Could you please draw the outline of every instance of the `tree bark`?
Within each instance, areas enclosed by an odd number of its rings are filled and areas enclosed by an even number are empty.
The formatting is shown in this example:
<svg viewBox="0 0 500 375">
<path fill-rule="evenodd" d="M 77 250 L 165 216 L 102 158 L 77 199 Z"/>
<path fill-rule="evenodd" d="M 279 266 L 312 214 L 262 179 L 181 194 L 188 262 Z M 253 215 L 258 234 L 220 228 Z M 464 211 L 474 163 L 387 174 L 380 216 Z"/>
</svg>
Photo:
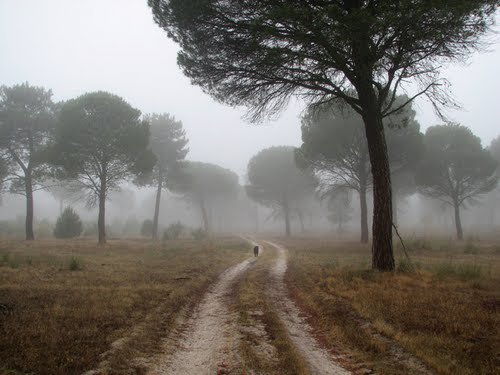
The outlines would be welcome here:
<svg viewBox="0 0 500 375">
<path fill-rule="evenodd" d="M 288 238 L 291 234 L 290 217 L 290 215 L 288 201 L 286 197 L 285 197 L 283 201 L 283 211 L 285 219 L 285 233 Z"/>
<path fill-rule="evenodd" d="M 398 220 L 397 203 L 397 196 L 393 191 L 392 207 L 393 205 L 393 221 L 394 225 L 398 226 Z"/>
<path fill-rule="evenodd" d="M 382 117 L 376 106 L 376 98 L 373 92 L 364 98 L 365 106 L 365 112 L 363 115 L 373 179 L 373 194 L 374 202 L 372 234 L 373 238 L 372 247 L 372 268 L 382 271 L 394 271 L 394 261 L 392 241 L 392 196 L 390 170 L 388 156 L 387 148 L 383 126 Z"/>
<path fill-rule="evenodd" d="M 460 215 L 460 207 L 458 203 L 455 203 L 454 206 L 455 218 L 455 222 L 457 234 L 457 239 L 460 241 L 464 240 L 463 239 L 463 232 L 461 220 Z"/>
<path fill-rule="evenodd" d="M 209 232 L 210 230 L 209 220 L 206 208 L 203 200 L 200 200 L 200 208 L 202 215 L 204 226 L 205 231 Z"/>
<path fill-rule="evenodd" d="M 33 189 L 31 174 L 28 172 L 25 176 L 25 182 L 26 204 L 26 215 L 25 228 L 26 240 L 30 241 L 35 239 L 33 227 L 34 213 Z"/>
<path fill-rule="evenodd" d="M 367 214 L 368 212 L 367 208 L 366 191 L 367 189 L 365 184 L 361 184 L 359 192 L 360 204 L 360 210 L 361 240 L 360 238 L 361 243 L 368 243 L 369 239 L 368 218 Z"/>
<path fill-rule="evenodd" d="M 102 245 L 106 243 L 105 222 L 105 212 L 106 190 L 106 181 L 101 179 L 101 185 L 99 193 L 99 202 L 98 225 L 98 244 Z"/>
<path fill-rule="evenodd" d="M 160 209 L 160 205 L 163 183 L 163 178 L 161 169 L 159 169 L 158 176 L 158 183 L 156 197 L 155 208 L 153 220 L 152 237 L 153 240 L 157 240 L 158 238 L 159 213 Z"/>
</svg>

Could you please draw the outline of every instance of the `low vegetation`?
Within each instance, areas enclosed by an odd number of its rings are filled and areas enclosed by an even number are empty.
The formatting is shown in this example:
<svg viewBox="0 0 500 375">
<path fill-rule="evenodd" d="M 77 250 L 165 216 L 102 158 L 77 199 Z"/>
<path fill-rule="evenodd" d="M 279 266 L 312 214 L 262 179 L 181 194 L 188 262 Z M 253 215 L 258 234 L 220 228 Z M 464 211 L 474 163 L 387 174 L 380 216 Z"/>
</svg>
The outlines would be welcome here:
<svg viewBox="0 0 500 375">
<path fill-rule="evenodd" d="M 182 307 L 195 303 L 206 287 L 225 268 L 249 256 L 250 247 L 239 239 L 221 238 L 208 241 L 167 241 L 157 245 L 147 241 L 111 241 L 103 247 L 96 246 L 94 240 L 50 241 L 24 242 L 0 241 L 0 374 L 79 374 L 97 366 L 102 359 L 100 355 L 109 350 L 112 342 L 134 334 L 134 340 L 126 341 L 118 350 L 107 356 L 113 373 L 120 373 L 135 366 L 130 360 L 157 350 L 163 336 L 168 333 Z"/>
<path fill-rule="evenodd" d="M 362 244 L 310 239 L 281 241 L 290 249 L 290 264 L 287 279 L 290 290 L 298 302 L 312 317 L 311 322 L 318 331 L 320 338 L 334 350 L 351 352 L 357 363 L 365 363 L 379 374 L 401 374 L 404 367 L 406 373 L 425 373 L 425 366 L 438 374 L 460 375 L 492 374 L 500 372 L 500 331 L 500 291 L 498 287 L 500 280 L 500 247 L 498 241 L 485 241 L 463 244 L 443 240 L 427 239 L 411 245 L 410 261 L 401 254 L 396 273 L 379 273 L 371 270 L 367 261 L 370 249 Z M 394 359 L 394 353 L 405 352 L 409 360 Z M 471 244 L 476 250 L 470 255 Z"/>
</svg>

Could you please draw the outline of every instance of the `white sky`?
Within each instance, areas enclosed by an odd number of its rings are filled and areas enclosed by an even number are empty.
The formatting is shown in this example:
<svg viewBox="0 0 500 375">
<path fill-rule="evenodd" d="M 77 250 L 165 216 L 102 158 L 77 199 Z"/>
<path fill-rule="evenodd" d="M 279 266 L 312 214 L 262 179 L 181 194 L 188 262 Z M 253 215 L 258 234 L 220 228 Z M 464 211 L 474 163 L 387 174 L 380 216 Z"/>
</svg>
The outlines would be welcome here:
<svg viewBox="0 0 500 375">
<path fill-rule="evenodd" d="M 249 158 L 261 149 L 274 145 L 300 145 L 300 114 L 303 106 L 298 102 L 292 103 L 286 112 L 276 121 L 261 125 L 252 125 L 242 119 L 244 109 L 236 110 L 215 102 L 197 87 L 191 86 L 189 80 L 183 76 L 176 62 L 177 47 L 154 22 L 146 0 L 0 0 L 0 84 L 11 85 L 27 81 L 33 85 L 40 85 L 53 90 L 55 100 L 68 99 L 89 91 L 104 90 L 119 95 L 144 113 L 153 112 L 170 112 L 183 122 L 190 141 L 188 159 L 216 163 L 244 175 Z M 464 105 L 464 110 L 450 115 L 457 121 L 468 126 L 481 137 L 485 146 L 500 133 L 500 74 L 500 50 L 498 42 L 490 48 L 491 52 L 475 56 L 467 66 L 455 66 L 443 74 L 453 82 L 453 95 Z M 418 101 L 418 117 L 423 128 L 438 123 L 429 105 Z"/>
</svg>

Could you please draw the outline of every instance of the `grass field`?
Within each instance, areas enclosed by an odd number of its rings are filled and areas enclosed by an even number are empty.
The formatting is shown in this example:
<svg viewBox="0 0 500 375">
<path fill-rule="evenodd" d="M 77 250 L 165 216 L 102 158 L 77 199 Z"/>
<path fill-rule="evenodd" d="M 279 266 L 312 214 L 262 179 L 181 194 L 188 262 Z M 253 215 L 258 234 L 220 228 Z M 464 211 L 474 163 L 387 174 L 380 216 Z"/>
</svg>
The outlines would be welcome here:
<svg viewBox="0 0 500 375">
<path fill-rule="evenodd" d="M 221 238 L 210 241 L 170 241 L 156 245 L 145 240 L 111 241 L 104 247 L 99 247 L 91 240 L 21 242 L 17 241 L 0 241 L 0 374 L 79 374 L 98 365 L 102 359 L 100 355 L 110 349 L 111 344 L 117 340 L 133 336 L 133 340 L 121 340 L 106 357 L 109 362 L 110 373 L 121 373 L 132 365 L 129 358 L 136 358 L 159 349 L 160 338 L 167 334 L 182 307 L 195 303 L 204 290 L 222 270 L 248 257 L 250 246 L 238 238 Z"/>
<path fill-rule="evenodd" d="M 297 301 L 311 316 L 311 321 L 321 339 L 335 351 L 346 352 L 354 356 L 354 362 L 362 363 L 382 374 L 420 373 L 417 366 L 398 357 L 399 348 L 419 359 L 435 373 L 452 375 L 500 374 L 500 241 L 469 241 L 462 243 L 437 239 L 411 239 L 407 241 L 411 263 L 398 251 L 398 272 L 391 274 L 380 274 L 370 270 L 370 248 L 355 242 L 341 242 L 323 239 L 279 239 L 289 250 L 288 286 Z"/>
</svg>

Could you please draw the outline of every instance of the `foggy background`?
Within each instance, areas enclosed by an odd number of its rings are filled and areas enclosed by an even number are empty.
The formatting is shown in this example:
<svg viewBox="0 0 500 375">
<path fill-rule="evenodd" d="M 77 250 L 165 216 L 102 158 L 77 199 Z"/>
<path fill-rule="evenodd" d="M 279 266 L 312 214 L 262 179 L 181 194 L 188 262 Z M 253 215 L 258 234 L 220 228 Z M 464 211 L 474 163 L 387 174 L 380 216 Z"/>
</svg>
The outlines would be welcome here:
<svg viewBox="0 0 500 375">
<path fill-rule="evenodd" d="M 216 102 L 190 83 L 177 66 L 176 59 L 178 48 L 154 22 L 145 0 L 0 0 L 0 84 L 9 86 L 27 81 L 31 84 L 53 90 L 53 100 L 58 101 L 76 97 L 86 92 L 105 90 L 120 96 L 144 113 L 168 112 L 183 122 L 190 148 L 187 159 L 213 163 L 235 171 L 240 177 L 240 184 L 244 184 L 248 160 L 259 151 L 273 145 L 286 145 L 299 146 L 301 142 L 300 117 L 305 105 L 298 100 L 290 103 L 288 109 L 278 119 L 261 124 L 249 124 L 243 117 L 246 110 L 229 108 Z M 496 94 L 500 85 L 500 75 L 496 74 L 500 61 L 500 47 L 497 39 L 490 48 L 490 52 L 476 55 L 465 65 L 444 69 L 443 76 L 451 80 L 454 96 L 463 106 L 464 110 L 448 113 L 453 120 L 470 127 L 486 147 L 499 132 L 500 108 Z M 154 200 L 153 189 L 131 187 L 121 193 L 112 195 L 106 219 L 110 226 L 134 218 L 141 222 L 152 215 Z M 400 204 L 402 225 L 423 227 L 437 224 L 453 227 L 452 214 L 438 215 L 436 205 L 426 199 L 415 196 L 407 200 L 407 205 Z M 163 226 L 175 219 L 195 225 L 200 222 L 198 213 L 184 202 L 165 192 L 161 220 Z M 59 204 L 48 192 L 36 192 L 35 197 L 35 220 L 49 219 L 54 221 L 59 212 Z M 24 197 L 5 194 L 0 209 L 0 219 L 24 217 Z M 430 105 L 423 100 L 418 100 L 415 106 L 422 133 L 429 126 L 441 123 L 434 114 Z M 490 222 L 495 213 L 486 207 L 464 211 L 464 225 L 481 226 L 481 221 Z M 257 215 L 263 220 L 269 213 L 260 206 L 258 213 L 249 212 L 240 220 L 251 228 Z M 95 221 L 96 213 L 85 209 L 80 204 L 77 209 L 83 220 Z M 333 226 L 323 217 L 314 218 L 316 228 L 327 230 Z M 354 218 L 349 224 L 355 232 L 359 226 L 356 214 L 357 206 L 355 198 L 352 205 Z M 281 230 L 282 222 L 266 223 L 267 228 Z M 474 210 L 486 211 L 480 220 L 473 219 Z M 293 224 L 296 232 L 297 224 L 295 220 Z"/>
</svg>

